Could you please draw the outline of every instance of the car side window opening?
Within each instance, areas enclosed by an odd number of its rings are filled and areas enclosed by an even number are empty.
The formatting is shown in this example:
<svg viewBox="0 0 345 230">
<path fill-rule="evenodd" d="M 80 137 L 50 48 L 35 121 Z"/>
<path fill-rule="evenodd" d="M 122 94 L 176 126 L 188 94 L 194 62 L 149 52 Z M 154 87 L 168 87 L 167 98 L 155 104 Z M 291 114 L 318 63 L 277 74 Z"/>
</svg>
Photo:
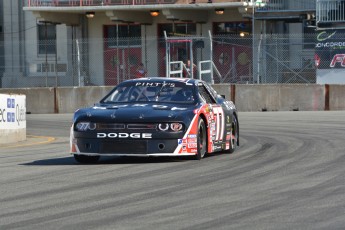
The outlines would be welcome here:
<svg viewBox="0 0 345 230">
<path fill-rule="evenodd" d="M 199 94 L 203 101 L 204 101 L 209 104 L 213 104 L 216 103 L 216 102 L 209 92 L 208 91 L 204 85 L 200 85 L 198 86 L 199 92 Z"/>
<path fill-rule="evenodd" d="M 179 90 L 171 97 L 171 101 L 180 101 L 178 102 L 187 101 L 193 101 L 194 99 L 192 90 L 188 90 L 188 89 L 183 88 Z"/>
</svg>

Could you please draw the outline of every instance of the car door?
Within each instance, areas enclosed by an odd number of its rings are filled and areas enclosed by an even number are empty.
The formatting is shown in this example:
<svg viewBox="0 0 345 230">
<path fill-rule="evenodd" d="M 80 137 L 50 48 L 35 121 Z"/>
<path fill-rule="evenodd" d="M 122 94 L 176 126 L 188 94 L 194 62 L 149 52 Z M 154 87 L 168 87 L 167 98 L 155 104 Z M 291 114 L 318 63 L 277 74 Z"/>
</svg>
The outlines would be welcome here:
<svg viewBox="0 0 345 230">
<path fill-rule="evenodd" d="M 224 111 L 222 105 L 218 104 L 215 97 L 214 93 L 211 87 L 204 83 L 199 83 L 198 86 L 199 95 L 204 102 L 208 104 L 210 111 L 208 124 L 209 142 L 209 151 L 219 151 L 222 149 L 222 145 L 225 141 L 226 132 L 225 127 L 226 127 L 226 123 Z"/>
</svg>

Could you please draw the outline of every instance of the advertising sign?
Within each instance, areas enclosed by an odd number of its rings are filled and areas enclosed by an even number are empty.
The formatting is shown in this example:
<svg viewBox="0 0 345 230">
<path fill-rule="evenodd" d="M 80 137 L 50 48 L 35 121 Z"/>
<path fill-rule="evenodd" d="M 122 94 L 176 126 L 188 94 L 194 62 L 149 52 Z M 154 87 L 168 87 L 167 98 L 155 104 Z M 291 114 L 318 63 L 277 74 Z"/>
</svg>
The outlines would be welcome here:
<svg viewBox="0 0 345 230">
<path fill-rule="evenodd" d="M 26 96 L 24 95 L 14 95 L 0 94 L 0 131 L 3 130 L 19 129 L 26 128 Z"/>
<path fill-rule="evenodd" d="M 315 65 L 317 68 L 317 84 L 345 84 L 345 30 L 326 30 L 318 32 L 315 50 Z"/>
</svg>

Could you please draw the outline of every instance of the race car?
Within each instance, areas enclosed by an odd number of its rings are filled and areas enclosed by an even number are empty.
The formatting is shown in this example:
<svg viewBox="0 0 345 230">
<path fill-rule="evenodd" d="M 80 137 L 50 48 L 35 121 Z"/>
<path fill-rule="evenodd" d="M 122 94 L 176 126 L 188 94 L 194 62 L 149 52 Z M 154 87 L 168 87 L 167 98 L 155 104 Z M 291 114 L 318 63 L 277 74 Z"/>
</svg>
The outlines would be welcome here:
<svg viewBox="0 0 345 230">
<path fill-rule="evenodd" d="M 224 96 L 219 95 L 210 85 L 201 80 L 185 78 L 174 78 L 157 77 L 153 78 L 142 78 L 125 81 L 119 84 L 93 107 L 80 109 L 75 112 L 70 133 L 70 151 L 78 163 L 96 163 L 101 156 L 187 156 L 199 160 L 207 154 L 219 152 L 233 153 L 239 144 L 239 122 L 237 110 L 233 102 L 226 100 Z"/>
</svg>

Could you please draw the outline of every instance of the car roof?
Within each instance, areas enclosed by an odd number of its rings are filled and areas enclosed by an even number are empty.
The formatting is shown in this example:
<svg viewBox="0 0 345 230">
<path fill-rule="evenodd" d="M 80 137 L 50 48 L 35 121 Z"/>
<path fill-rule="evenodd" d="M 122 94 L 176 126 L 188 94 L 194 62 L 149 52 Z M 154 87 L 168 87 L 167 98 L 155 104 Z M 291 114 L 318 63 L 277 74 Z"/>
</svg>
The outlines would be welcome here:
<svg viewBox="0 0 345 230">
<path fill-rule="evenodd" d="M 176 78 L 158 77 L 147 77 L 143 78 L 131 79 L 123 82 L 134 81 L 155 81 L 162 82 L 166 81 L 171 82 L 186 82 L 188 81 L 190 83 L 195 84 L 199 82 L 203 82 L 203 81 L 198 79 L 184 78 Z"/>
</svg>

